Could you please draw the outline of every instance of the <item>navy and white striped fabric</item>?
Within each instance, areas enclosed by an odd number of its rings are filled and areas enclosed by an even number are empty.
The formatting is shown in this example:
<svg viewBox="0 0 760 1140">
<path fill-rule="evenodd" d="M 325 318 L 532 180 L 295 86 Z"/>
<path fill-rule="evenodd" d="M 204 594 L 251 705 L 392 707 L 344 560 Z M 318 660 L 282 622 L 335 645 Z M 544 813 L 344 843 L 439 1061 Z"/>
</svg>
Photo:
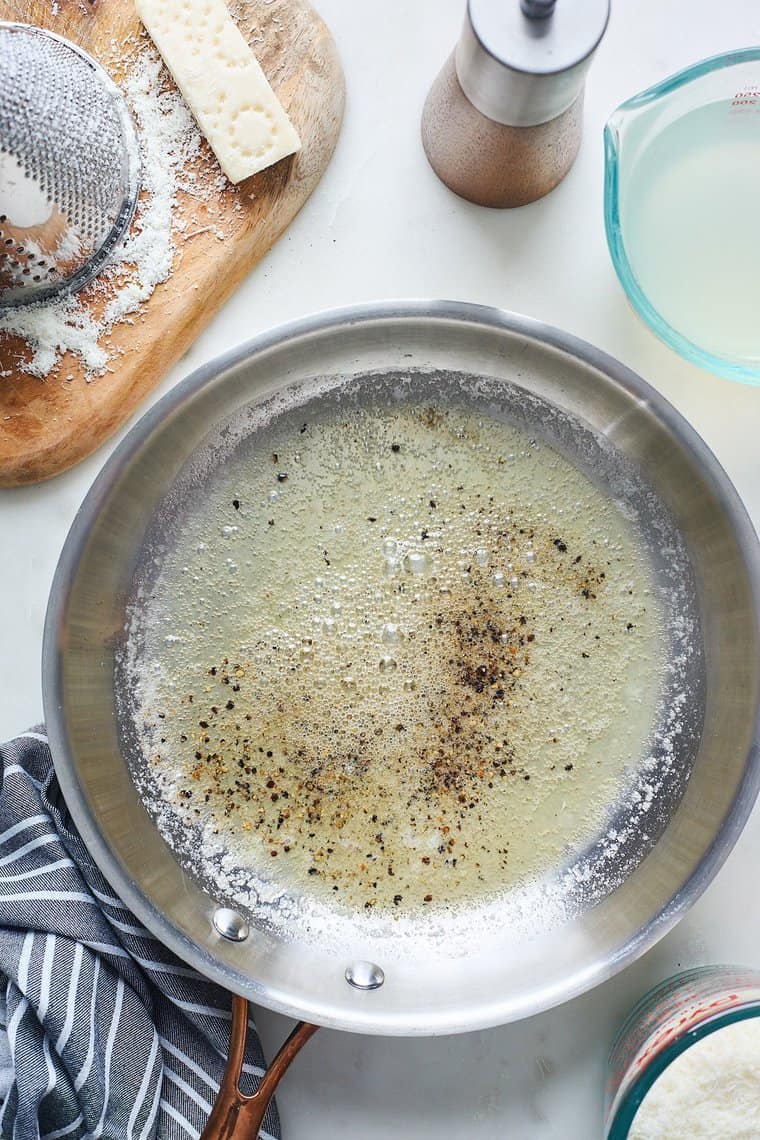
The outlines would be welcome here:
<svg viewBox="0 0 760 1140">
<path fill-rule="evenodd" d="M 230 996 L 181 963 L 148 933 L 113 893 L 78 836 L 58 788 L 44 731 L 38 729 L 0 747 L 2 790 L 0 797 L 0 1010 L 4 994 L 7 1039 L 13 1071 L 0 1116 L 0 1136 L 14 1140 L 188 1140 L 201 1132 L 223 1074 L 231 1017 Z M 254 1088 L 264 1062 L 258 1038 L 249 1031 L 245 1071 Z M 262 1137 L 279 1137 L 276 1108 L 271 1107 Z"/>
</svg>

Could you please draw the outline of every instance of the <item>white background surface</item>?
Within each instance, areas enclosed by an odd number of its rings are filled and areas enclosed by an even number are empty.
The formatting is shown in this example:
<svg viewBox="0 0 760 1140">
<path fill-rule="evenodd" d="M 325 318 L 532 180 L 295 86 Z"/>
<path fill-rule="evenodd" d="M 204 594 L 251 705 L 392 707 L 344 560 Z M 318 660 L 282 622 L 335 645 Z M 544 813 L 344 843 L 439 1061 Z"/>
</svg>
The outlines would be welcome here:
<svg viewBox="0 0 760 1140">
<path fill-rule="evenodd" d="M 598 344 L 641 373 L 685 414 L 712 447 L 760 525 L 759 392 L 699 372 L 661 345 L 629 310 L 607 255 L 602 222 L 602 125 L 618 102 L 676 70 L 713 53 L 760 42 L 760 2 L 748 0 L 614 0 L 611 24 L 588 76 L 584 141 L 577 163 L 564 183 L 545 200 L 514 212 L 488 212 L 451 196 L 429 170 L 418 140 L 419 117 L 426 90 L 458 35 L 464 0 L 317 0 L 335 36 L 345 67 L 348 91 L 346 120 L 335 158 L 318 190 L 286 234 L 152 397 L 156 398 L 196 366 L 267 327 L 323 308 L 379 298 L 444 297 L 501 306 L 553 323 Z M 474 1140 L 598 1140 L 605 1054 L 616 1025 L 644 989 L 683 964 L 732 960 L 760 965 L 760 904 L 756 887 L 760 848 L 759 808 L 725 867 L 689 916 L 645 959 L 602 988 L 551 1013 L 505 1028 L 447 1039 L 389 1040 L 320 1032 L 296 1063 L 279 1096 L 286 1140 L 468 1137 Z M 46 597 L 57 557 L 73 515 L 115 439 L 87 462 L 48 485 L 0 494 L 0 739 L 41 719 L 39 656 Z M 288 1028 L 283 1018 L 262 1012 L 258 1021 L 270 1053 Z"/>
</svg>

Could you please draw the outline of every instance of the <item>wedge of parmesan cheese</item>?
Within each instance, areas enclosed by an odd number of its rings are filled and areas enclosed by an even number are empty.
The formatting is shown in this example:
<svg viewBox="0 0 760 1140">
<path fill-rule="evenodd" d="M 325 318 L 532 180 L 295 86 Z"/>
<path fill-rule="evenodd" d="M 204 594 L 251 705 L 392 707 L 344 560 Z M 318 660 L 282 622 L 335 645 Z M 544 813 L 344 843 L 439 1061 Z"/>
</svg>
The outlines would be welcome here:
<svg viewBox="0 0 760 1140">
<path fill-rule="evenodd" d="M 300 149 L 300 139 L 249 46 L 234 22 L 223 0 L 136 0 L 137 11 L 226 175 L 232 183 L 237 183 Z"/>
</svg>

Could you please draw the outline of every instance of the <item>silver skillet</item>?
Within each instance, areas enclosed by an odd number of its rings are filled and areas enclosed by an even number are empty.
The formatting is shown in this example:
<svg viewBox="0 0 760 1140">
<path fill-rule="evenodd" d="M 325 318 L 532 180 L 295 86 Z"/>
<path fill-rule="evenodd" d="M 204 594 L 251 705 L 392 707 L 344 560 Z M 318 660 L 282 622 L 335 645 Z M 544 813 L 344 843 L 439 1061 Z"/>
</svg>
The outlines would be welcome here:
<svg viewBox="0 0 760 1140">
<path fill-rule="evenodd" d="M 72 526 L 55 575 L 46 621 L 43 661 L 44 706 L 57 775 L 82 837 L 113 887 L 152 932 L 186 961 L 239 996 L 315 1025 L 385 1035 L 444 1034 L 505 1023 L 551 1007 L 602 982 L 654 945 L 698 898 L 727 856 L 750 812 L 758 787 L 760 675 L 760 560 L 757 540 L 745 510 L 717 460 L 683 418 L 638 376 L 596 348 L 536 321 L 487 308 L 452 302 L 391 302 L 325 313 L 270 332 L 206 365 L 169 393 L 138 422 L 99 474 Z M 614 890 L 592 899 L 563 924 L 543 927 L 540 910 L 528 938 L 473 945 L 463 954 L 430 953 L 425 939 L 394 963 L 382 963 L 369 945 L 361 958 L 322 951 L 317 937 L 279 938 L 253 924 L 245 938 L 245 917 L 218 911 L 225 902 L 180 866 L 142 804 L 130 777 L 115 705 L 114 655 L 125 624 L 125 608 L 151 520 L 187 462 L 216 426 L 284 388 L 319 377 L 411 372 L 433 389 L 450 390 L 452 373 L 491 378 L 513 400 L 537 395 L 610 444 L 645 480 L 673 521 L 689 555 L 702 674 L 694 679 L 691 750 L 681 760 L 689 780 L 664 790 L 654 812 L 662 832 L 627 847 Z M 235 1069 L 245 1031 L 245 1000 L 235 999 L 231 1069 L 207 1136 L 254 1135 L 263 1100 L 312 1028 L 304 1025 L 279 1058 L 256 1104 L 238 1095 Z"/>
</svg>

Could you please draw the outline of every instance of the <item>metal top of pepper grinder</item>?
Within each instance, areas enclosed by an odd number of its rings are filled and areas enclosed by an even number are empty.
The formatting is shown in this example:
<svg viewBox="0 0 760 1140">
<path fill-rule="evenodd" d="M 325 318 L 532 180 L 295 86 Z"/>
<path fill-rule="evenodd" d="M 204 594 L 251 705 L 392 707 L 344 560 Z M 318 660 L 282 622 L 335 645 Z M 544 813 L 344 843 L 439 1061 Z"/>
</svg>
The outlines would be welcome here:
<svg viewBox="0 0 760 1140">
<path fill-rule="evenodd" d="M 464 26 L 455 54 L 456 74 L 465 96 L 482 114 L 499 123 L 517 127 L 527 127 L 550 121 L 565 112 L 580 94 L 591 57 L 603 35 L 609 18 L 610 0 L 468 0 Z"/>
</svg>

